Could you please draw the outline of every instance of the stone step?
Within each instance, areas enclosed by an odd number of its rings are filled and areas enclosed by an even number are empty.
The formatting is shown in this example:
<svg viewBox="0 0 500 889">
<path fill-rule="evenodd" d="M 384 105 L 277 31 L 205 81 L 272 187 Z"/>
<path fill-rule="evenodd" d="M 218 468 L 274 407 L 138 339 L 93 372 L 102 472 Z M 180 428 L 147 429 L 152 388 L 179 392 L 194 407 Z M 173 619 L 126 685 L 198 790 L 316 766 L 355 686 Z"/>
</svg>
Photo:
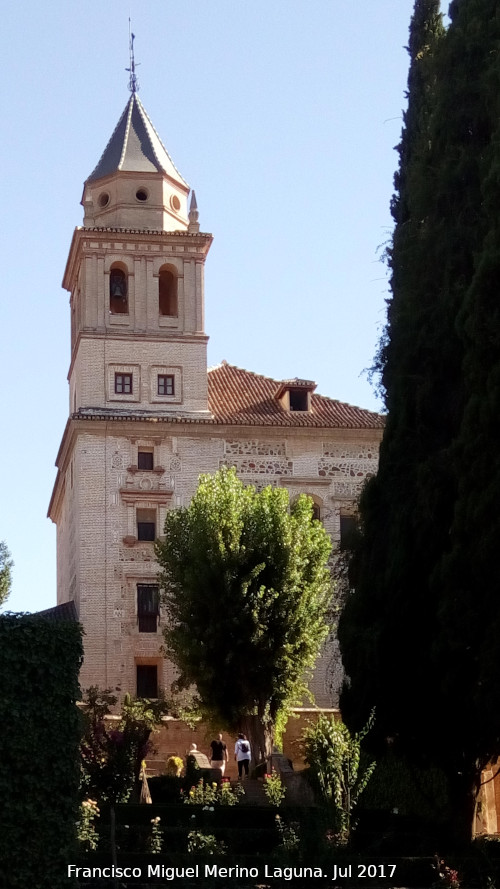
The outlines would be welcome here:
<svg viewBox="0 0 500 889">
<path fill-rule="evenodd" d="M 240 805 L 253 805 L 266 806 L 270 804 L 265 793 L 261 782 L 250 778 L 244 778 L 242 783 L 245 793 L 240 799 Z M 233 787 L 240 783 L 237 781 L 231 782 Z"/>
</svg>

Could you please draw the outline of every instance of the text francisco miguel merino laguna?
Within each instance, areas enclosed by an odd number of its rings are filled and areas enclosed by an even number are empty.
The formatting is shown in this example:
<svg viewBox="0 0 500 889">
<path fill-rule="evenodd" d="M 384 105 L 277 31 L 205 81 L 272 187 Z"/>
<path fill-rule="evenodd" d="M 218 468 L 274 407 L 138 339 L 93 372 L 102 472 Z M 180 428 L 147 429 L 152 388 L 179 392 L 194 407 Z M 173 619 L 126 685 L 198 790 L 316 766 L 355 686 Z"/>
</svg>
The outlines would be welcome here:
<svg viewBox="0 0 500 889">
<path fill-rule="evenodd" d="M 191 867 L 172 867 L 159 864 L 148 864 L 147 867 L 122 867 L 113 865 L 101 867 L 83 867 L 72 865 L 67 865 L 67 876 L 81 879 L 110 878 L 161 878 L 168 881 L 185 878 L 207 878 L 212 877 L 225 878 L 258 877 L 277 878 L 288 880 L 299 878 L 324 878 L 328 875 L 319 867 L 277 867 L 265 865 L 259 868 L 239 866 L 224 867 L 214 864 L 197 864 Z M 332 865 L 336 872 L 338 865 Z"/>
</svg>

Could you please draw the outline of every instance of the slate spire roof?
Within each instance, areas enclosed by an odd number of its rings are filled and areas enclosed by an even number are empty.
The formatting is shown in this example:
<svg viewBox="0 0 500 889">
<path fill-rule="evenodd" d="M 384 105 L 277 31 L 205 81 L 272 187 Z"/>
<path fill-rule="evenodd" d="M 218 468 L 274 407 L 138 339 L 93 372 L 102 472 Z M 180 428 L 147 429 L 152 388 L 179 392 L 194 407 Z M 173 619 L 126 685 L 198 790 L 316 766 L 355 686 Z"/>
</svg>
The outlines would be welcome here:
<svg viewBox="0 0 500 889">
<path fill-rule="evenodd" d="M 87 179 L 87 183 L 112 175 L 120 171 L 143 173 L 148 172 L 160 172 L 188 187 L 185 181 L 173 163 L 136 93 L 133 92 L 105 149 L 96 167 Z"/>
</svg>

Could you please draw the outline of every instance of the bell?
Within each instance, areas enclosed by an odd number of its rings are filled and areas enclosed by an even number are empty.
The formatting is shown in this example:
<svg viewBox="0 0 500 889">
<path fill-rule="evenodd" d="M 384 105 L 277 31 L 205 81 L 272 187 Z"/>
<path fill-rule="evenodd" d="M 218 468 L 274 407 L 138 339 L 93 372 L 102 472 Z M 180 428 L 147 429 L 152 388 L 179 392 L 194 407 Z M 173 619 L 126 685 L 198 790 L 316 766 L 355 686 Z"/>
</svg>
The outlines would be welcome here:
<svg viewBox="0 0 500 889">
<path fill-rule="evenodd" d="M 120 298 L 125 299 L 126 295 L 126 282 L 125 277 L 119 274 L 113 274 L 110 279 L 110 293 L 111 297 L 116 298 Z"/>
</svg>

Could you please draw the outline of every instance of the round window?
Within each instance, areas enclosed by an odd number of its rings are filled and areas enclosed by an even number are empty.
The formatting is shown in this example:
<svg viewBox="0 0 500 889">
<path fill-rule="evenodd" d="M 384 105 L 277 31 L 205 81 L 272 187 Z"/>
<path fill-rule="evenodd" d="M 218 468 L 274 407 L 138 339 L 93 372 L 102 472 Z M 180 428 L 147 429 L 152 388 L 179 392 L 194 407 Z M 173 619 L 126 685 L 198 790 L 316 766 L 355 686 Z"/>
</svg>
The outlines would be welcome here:
<svg viewBox="0 0 500 889">
<path fill-rule="evenodd" d="M 177 195 L 171 195 L 170 200 L 170 204 L 173 210 L 178 211 L 180 210 L 181 204 L 180 200 Z"/>
<path fill-rule="evenodd" d="M 147 201 L 148 197 L 148 192 L 143 188 L 141 188 L 137 190 L 136 195 L 136 199 L 142 202 L 143 202 Z"/>
<path fill-rule="evenodd" d="M 98 203 L 100 207 L 106 207 L 109 202 L 110 198 L 110 197 L 108 193 L 105 192 L 100 194 L 98 199 Z"/>
</svg>

